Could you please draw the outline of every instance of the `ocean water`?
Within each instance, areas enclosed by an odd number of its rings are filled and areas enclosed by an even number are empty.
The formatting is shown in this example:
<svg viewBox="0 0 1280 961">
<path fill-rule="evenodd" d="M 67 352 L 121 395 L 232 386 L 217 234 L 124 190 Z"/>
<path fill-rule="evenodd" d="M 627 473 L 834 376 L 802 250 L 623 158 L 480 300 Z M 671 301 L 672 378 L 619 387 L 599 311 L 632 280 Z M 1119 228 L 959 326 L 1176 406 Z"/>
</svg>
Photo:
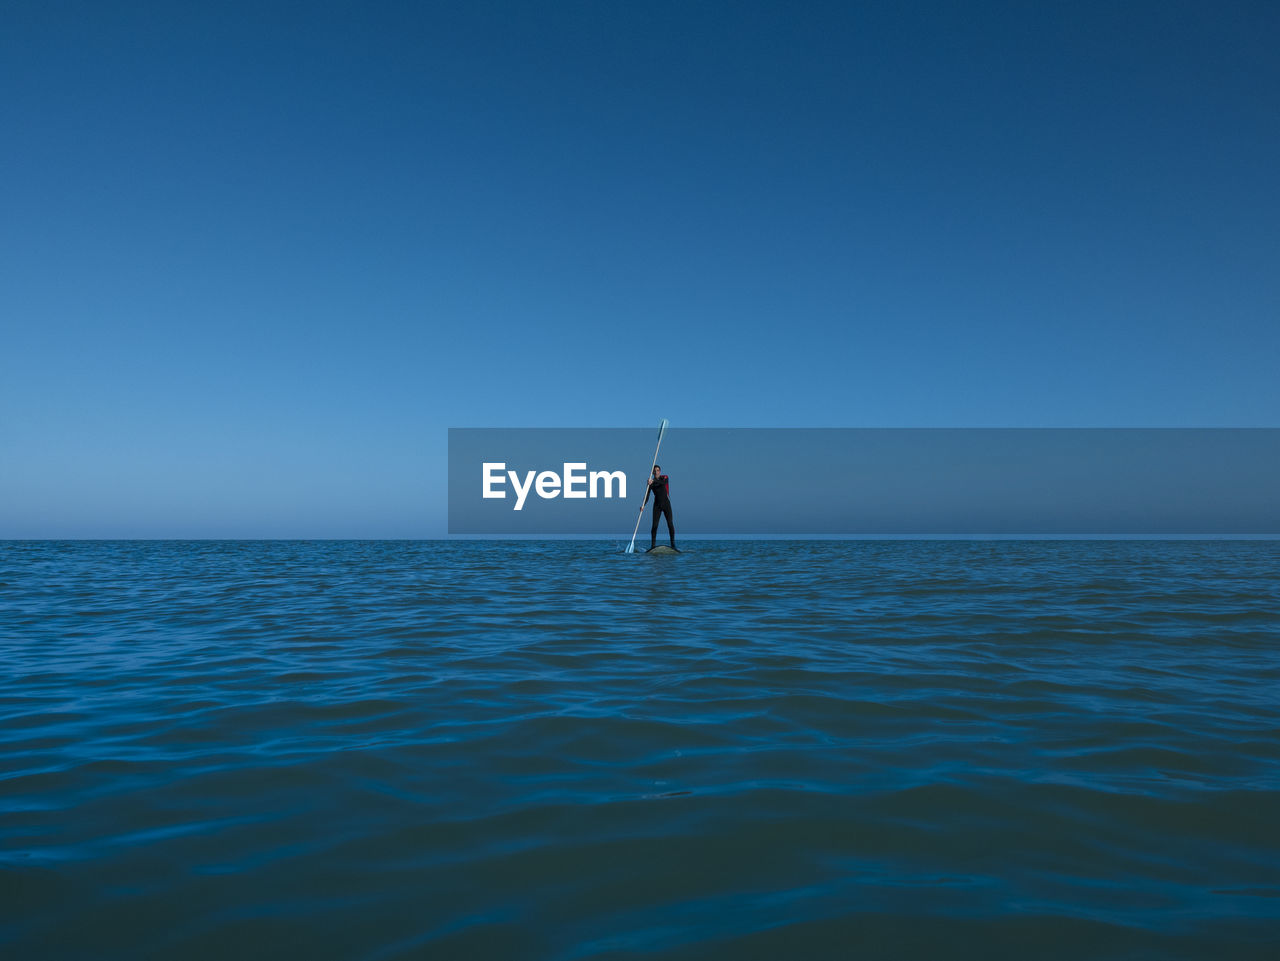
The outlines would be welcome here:
<svg viewBox="0 0 1280 961">
<path fill-rule="evenodd" d="M 1280 542 L 693 542 L 681 557 L 628 556 L 601 542 L 0 542 L 0 954 L 7 958 L 347 959 L 1280 958 Z"/>
</svg>

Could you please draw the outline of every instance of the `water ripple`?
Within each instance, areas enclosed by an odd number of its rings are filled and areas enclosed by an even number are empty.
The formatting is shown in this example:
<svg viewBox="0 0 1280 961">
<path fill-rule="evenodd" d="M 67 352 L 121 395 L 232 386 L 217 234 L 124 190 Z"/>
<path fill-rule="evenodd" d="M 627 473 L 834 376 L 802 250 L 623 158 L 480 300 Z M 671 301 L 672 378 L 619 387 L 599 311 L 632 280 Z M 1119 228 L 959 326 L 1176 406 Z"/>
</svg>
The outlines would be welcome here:
<svg viewBox="0 0 1280 961">
<path fill-rule="evenodd" d="M 1280 547 L 1274 542 L 901 542 L 699 543 L 680 557 L 624 556 L 599 543 L 221 542 L 7 542 L 0 551 L 0 943 L 39 957 L 592 958 L 922 957 L 1271 958 L 1280 926 Z"/>
</svg>

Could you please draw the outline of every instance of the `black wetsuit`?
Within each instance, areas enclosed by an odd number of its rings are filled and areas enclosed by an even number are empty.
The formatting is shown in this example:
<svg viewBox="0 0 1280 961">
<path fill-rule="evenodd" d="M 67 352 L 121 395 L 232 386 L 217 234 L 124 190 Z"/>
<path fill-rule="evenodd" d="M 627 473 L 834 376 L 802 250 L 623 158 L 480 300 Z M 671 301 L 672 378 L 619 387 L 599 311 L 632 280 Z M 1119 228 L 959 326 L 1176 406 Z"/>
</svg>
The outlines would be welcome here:
<svg viewBox="0 0 1280 961">
<path fill-rule="evenodd" d="M 669 475 L 661 474 L 651 482 L 646 495 L 646 504 L 650 495 L 654 496 L 654 505 L 651 532 L 651 548 L 655 545 L 660 516 L 665 515 L 666 522 L 668 529 L 671 547 L 675 548 L 675 540 L 671 506 L 669 496 Z"/>
</svg>

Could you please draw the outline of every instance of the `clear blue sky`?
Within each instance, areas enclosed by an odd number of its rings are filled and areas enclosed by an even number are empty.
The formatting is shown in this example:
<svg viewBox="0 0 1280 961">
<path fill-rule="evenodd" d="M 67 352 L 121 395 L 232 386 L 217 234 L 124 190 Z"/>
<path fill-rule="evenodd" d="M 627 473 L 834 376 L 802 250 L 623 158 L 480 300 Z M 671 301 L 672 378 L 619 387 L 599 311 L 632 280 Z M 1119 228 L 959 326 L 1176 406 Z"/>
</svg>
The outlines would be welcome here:
<svg viewBox="0 0 1280 961">
<path fill-rule="evenodd" d="M 1280 426 L 1280 7 L 1273 3 L 331 3 L 6 3 L 0 54 L 0 536 L 441 536 L 447 426 L 648 426 L 664 415 L 685 426 Z"/>
</svg>

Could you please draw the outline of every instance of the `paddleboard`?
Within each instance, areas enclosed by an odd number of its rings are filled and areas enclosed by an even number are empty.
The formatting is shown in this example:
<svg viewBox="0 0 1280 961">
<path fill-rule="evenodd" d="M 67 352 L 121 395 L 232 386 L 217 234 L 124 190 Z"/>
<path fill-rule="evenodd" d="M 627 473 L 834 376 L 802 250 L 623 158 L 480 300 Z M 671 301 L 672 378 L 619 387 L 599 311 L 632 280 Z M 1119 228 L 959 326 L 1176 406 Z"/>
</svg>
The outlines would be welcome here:
<svg viewBox="0 0 1280 961">
<path fill-rule="evenodd" d="M 672 555 L 682 553 L 681 551 L 667 546 L 656 546 L 645 551 L 646 554 L 667 555 Z"/>
</svg>

